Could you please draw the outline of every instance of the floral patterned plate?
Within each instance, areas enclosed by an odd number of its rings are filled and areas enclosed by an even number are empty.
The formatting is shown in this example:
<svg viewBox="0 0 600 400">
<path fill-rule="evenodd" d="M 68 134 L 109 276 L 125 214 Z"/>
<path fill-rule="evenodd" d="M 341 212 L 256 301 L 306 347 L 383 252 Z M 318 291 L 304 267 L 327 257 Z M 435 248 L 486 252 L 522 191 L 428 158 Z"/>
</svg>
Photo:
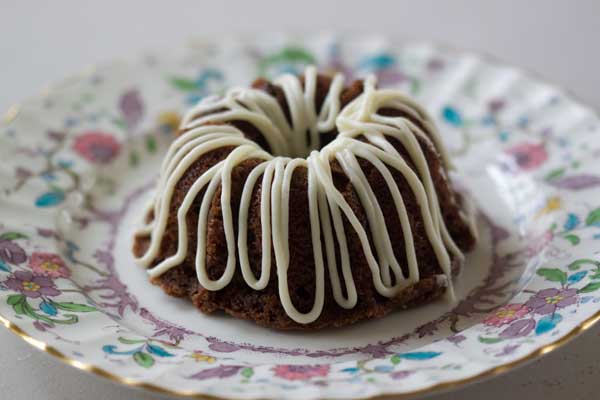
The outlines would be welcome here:
<svg viewBox="0 0 600 400">
<path fill-rule="evenodd" d="M 378 37 L 319 37 L 276 36 L 197 42 L 188 47 L 109 64 L 70 79 L 10 110 L 0 130 L 0 314 L 4 324 L 32 344 L 78 367 L 124 383 L 170 394 L 232 398 L 361 398 L 389 394 L 412 394 L 450 387 L 499 372 L 551 350 L 600 318 L 600 126 L 598 116 L 557 89 L 517 70 L 473 55 L 430 44 L 394 43 Z M 258 75 L 271 76 L 315 63 L 324 71 L 344 71 L 350 78 L 375 72 L 383 85 L 400 87 L 423 103 L 437 120 L 457 167 L 456 180 L 478 203 L 481 243 L 469 258 L 458 283 L 458 303 L 439 302 L 347 328 L 311 333 L 277 333 L 223 316 L 206 316 L 196 312 L 188 302 L 166 296 L 160 289 L 149 284 L 144 271 L 135 266 L 130 251 L 132 230 L 149 195 L 161 161 L 182 111 L 205 95 L 221 92 L 232 84 L 246 84 Z"/>
</svg>

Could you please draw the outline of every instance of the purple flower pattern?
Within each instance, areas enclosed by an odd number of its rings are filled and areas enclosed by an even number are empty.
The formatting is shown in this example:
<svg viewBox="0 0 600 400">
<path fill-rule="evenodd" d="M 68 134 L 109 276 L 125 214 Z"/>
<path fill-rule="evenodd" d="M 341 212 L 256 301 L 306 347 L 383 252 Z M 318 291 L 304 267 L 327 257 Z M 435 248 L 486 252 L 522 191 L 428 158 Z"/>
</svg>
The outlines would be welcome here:
<svg viewBox="0 0 600 400">
<path fill-rule="evenodd" d="M 542 315 L 551 314 L 562 308 L 575 304 L 578 300 L 577 293 L 577 289 L 572 288 L 562 289 L 549 288 L 540 291 L 526 302 L 526 306 L 532 309 L 534 313 Z"/>
<path fill-rule="evenodd" d="M 20 264 L 26 261 L 27 257 L 25 252 L 22 247 L 13 241 L 9 240 L 0 239 L 0 259 L 6 263 L 15 264 Z"/>
<path fill-rule="evenodd" d="M 238 365 L 222 365 L 217 367 L 205 369 L 197 373 L 190 376 L 189 379 L 202 380 L 217 378 L 222 379 L 230 377 L 237 374 L 243 367 Z"/>
<path fill-rule="evenodd" d="M 510 324 L 507 328 L 500 332 L 499 336 L 506 339 L 526 336 L 534 330 L 536 325 L 536 321 L 532 318 L 527 318 L 529 319 L 524 319 L 515 321 Z"/>
<path fill-rule="evenodd" d="M 21 293 L 30 298 L 38 298 L 42 296 L 58 296 L 61 292 L 56 287 L 52 279 L 48 277 L 36 275 L 28 271 L 16 271 L 13 275 L 3 282 L 6 287 L 13 290 Z"/>
</svg>

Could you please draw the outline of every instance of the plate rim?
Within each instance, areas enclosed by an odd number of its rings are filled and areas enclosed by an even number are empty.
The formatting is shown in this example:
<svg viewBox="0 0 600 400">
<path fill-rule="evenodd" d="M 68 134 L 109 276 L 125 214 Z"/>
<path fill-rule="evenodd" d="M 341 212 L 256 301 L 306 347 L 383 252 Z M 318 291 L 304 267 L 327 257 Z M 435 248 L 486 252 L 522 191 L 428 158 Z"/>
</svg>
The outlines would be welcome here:
<svg viewBox="0 0 600 400">
<path fill-rule="evenodd" d="M 567 344 L 600 321 L 600 311 L 598 311 L 560 338 L 521 357 L 506 364 L 500 365 L 468 377 L 451 381 L 442 382 L 409 392 L 394 394 L 380 394 L 361 398 L 367 400 L 408 399 L 420 395 L 436 393 L 459 388 L 489 378 L 495 377 L 514 370 Z M 54 357 L 67 365 L 128 387 L 142 389 L 161 394 L 180 397 L 207 400 L 228 400 L 235 399 L 235 397 L 223 397 L 191 391 L 178 391 L 161 386 L 135 379 L 122 377 L 95 365 L 73 359 L 50 345 L 32 337 L 17 325 L 0 314 L 0 322 L 12 333 L 19 337 L 30 345 Z M 261 397 L 250 397 L 254 399 L 264 399 Z"/>
</svg>

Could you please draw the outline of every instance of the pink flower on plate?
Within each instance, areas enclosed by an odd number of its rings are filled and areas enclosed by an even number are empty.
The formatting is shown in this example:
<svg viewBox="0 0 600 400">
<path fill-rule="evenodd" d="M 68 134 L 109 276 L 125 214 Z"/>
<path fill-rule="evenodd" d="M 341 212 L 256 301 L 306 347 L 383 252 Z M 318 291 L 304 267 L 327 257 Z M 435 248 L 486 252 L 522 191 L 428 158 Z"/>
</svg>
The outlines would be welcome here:
<svg viewBox="0 0 600 400">
<path fill-rule="evenodd" d="M 55 279 L 58 278 L 66 278 L 70 276 L 71 272 L 65 264 L 61 257 L 52 253 L 35 252 L 30 255 L 29 266 L 36 275 L 47 276 Z"/>
<path fill-rule="evenodd" d="M 28 271 L 17 271 L 5 281 L 3 283 L 8 288 L 21 293 L 30 298 L 38 298 L 42 296 L 56 296 L 61 293 L 55 286 L 53 281 L 51 278 L 44 276 L 37 276 Z"/>
<path fill-rule="evenodd" d="M 91 162 L 97 164 L 108 164 L 116 158 L 120 151 L 121 146 L 114 136 L 100 131 L 88 131 L 76 137 L 73 144 L 73 150 L 82 157 Z"/>
<path fill-rule="evenodd" d="M 329 365 L 278 365 L 273 368 L 274 375 L 284 379 L 291 380 L 306 380 L 310 379 L 314 377 L 326 377 L 329 372 Z"/>
<path fill-rule="evenodd" d="M 517 303 L 509 304 L 498 309 L 484 320 L 484 324 L 499 327 L 503 325 L 507 324 L 522 317 L 527 314 L 531 310 L 523 304 Z"/>
<path fill-rule="evenodd" d="M 548 155 L 543 144 L 525 143 L 521 143 L 506 150 L 507 154 L 512 157 L 517 166 L 520 170 L 529 171 L 537 168 L 547 160 Z"/>
</svg>

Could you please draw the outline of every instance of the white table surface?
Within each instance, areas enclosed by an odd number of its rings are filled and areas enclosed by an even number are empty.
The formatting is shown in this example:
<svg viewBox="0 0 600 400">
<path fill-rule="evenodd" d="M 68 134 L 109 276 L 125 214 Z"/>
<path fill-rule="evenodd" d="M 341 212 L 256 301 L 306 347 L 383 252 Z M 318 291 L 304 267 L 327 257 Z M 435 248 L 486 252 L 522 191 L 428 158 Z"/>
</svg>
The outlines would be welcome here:
<svg viewBox="0 0 600 400">
<path fill-rule="evenodd" d="M 490 53 L 510 63 L 536 72 L 576 94 L 581 99 L 600 110 L 600 1 L 497 1 L 491 2 L 471 1 L 337 1 L 283 0 L 234 2 L 217 0 L 211 2 L 157 1 L 24 1 L 0 0 L 0 111 L 40 91 L 44 86 L 86 66 L 146 49 L 169 47 L 203 35 L 217 35 L 221 32 L 302 31 L 342 31 L 383 33 L 399 37 L 440 40 L 457 46 Z M 448 393 L 435 395 L 436 400 L 461 399 L 545 399 L 598 399 L 600 395 L 600 326 L 596 326 L 562 348 L 537 361 L 499 377 Z M 163 397 L 122 387 L 76 370 L 34 349 L 6 330 L 0 330 L 0 399 L 46 399 L 127 400 L 158 399 Z"/>
</svg>

